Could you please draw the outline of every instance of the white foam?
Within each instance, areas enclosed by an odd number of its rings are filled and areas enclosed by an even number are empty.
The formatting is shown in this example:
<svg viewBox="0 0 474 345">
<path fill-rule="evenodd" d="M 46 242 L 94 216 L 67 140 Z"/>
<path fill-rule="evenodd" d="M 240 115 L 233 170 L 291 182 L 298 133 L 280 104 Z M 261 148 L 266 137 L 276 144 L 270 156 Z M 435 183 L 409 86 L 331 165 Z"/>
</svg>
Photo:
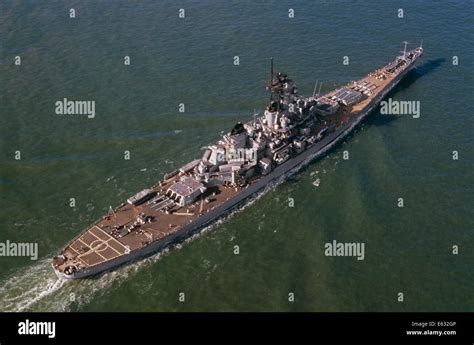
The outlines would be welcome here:
<svg viewBox="0 0 474 345">
<path fill-rule="evenodd" d="M 42 260 L 33 265 L 19 271 L 14 275 L 7 279 L 0 287 L 0 311 L 24 311 L 40 300 L 60 289 L 64 282 L 57 278 L 50 266 L 49 260 Z"/>
<path fill-rule="evenodd" d="M 29 310 L 46 311 L 68 311 L 74 303 L 79 306 L 89 303 L 91 299 L 99 293 L 104 293 L 113 284 L 117 286 L 144 267 L 156 263 L 160 258 L 169 253 L 169 249 L 165 249 L 154 255 L 137 262 L 123 266 L 111 272 L 106 273 L 97 278 L 71 281 L 66 281 L 58 279 L 51 268 L 49 259 L 42 260 L 33 265 L 19 271 L 14 275 L 8 278 L 4 282 L 0 282 L 0 311 L 25 311 Z M 297 167 L 283 175 L 252 196 L 250 200 L 241 205 L 233 211 L 227 214 L 184 241 L 186 244 L 198 238 L 203 234 L 215 228 L 234 215 L 251 206 L 264 195 L 308 164 L 314 159 L 331 148 L 336 143 L 334 142 L 321 152 L 310 157 Z M 217 265 L 213 265 L 210 272 L 216 269 Z M 179 249 L 183 246 L 179 245 L 175 249 Z"/>
<path fill-rule="evenodd" d="M 50 259 L 46 259 L 19 271 L 2 282 L 0 282 L 0 311 L 16 312 L 29 311 L 70 311 L 74 305 L 78 307 L 89 303 L 97 294 L 106 292 L 112 285 L 119 285 L 142 268 L 158 261 L 169 250 L 165 250 L 146 259 L 121 267 L 116 270 L 91 279 L 73 280 L 62 280 L 58 278 L 53 271 L 50 264 Z"/>
</svg>

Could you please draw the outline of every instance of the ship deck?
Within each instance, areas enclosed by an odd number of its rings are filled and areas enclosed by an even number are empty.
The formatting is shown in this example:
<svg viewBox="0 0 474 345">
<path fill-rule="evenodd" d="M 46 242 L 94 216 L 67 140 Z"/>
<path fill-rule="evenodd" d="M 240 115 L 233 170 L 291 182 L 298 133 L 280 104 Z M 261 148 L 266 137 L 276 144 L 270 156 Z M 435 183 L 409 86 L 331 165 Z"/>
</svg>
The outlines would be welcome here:
<svg viewBox="0 0 474 345">
<path fill-rule="evenodd" d="M 334 114 L 323 118 L 324 122 L 316 124 L 316 132 L 325 127 L 334 125 L 336 130 L 343 125 L 351 120 L 354 116 L 358 115 L 361 111 L 377 97 L 381 91 L 385 89 L 387 85 L 391 83 L 399 74 L 386 74 L 386 79 L 378 79 L 375 75 L 383 70 L 379 69 L 360 79 L 347 84 L 346 87 L 351 87 L 355 83 L 361 84 L 365 82 L 376 86 L 372 94 L 359 102 L 351 106 L 343 106 Z M 324 96 L 329 98 L 336 94 L 339 88 L 324 95 Z"/>
<path fill-rule="evenodd" d="M 184 226 L 194 221 L 200 216 L 208 212 L 238 193 L 242 188 L 220 186 L 207 189 L 197 201 L 187 206 L 173 209 L 171 214 L 167 214 L 162 210 L 158 210 L 155 204 L 146 202 L 137 206 L 125 204 L 117 208 L 114 212 L 102 217 L 99 221 L 76 238 L 67 246 L 63 252 L 68 258 L 73 258 L 73 261 L 66 262 L 58 267 L 59 271 L 67 265 L 73 264 L 80 268 L 94 266 L 110 260 L 143 247 L 150 243 L 163 238 L 177 231 Z M 120 227 L 132 224 L 141 212 L 154 218 L 152 222 L 143 224 L 137 229 L 119 238 L 113 237 L 114 227 Z M 158 196 L 165 194 L 166 190 L 177 179 L 173 179 L 167 183 L 153 188 L 153 192 L 158 192 Z M 204 202 L 205 198 L 209 198 L 209 202 Z"/>
<path fill-rule="evenodd" d="M 161 205 L 149 201 L 137 206 L 122 204 L 114 212 L 104 216 L 91 227 L 73 240 L 64 250 L 62 254 L 66 255 L 68 260 L 56 268 L 62 272 L 66 266 L 72 264 L 80 268 L 89 267 L 97 265 L 138 249 L 167 236 L 177 231 L 183 227 L 231 198 L 241 191 L 241 187 L 233 187 L 219 186 L 207 189 L 201 197 L 193 203 L 184 207 L 174 206 L 170 214 L 165 213 L 163 209 L 159 209 Z M 353 106 L 343 106 L 333 115 L 327 116 L 315 124 L 314 129 L 315 133 L 324 127 L 334 125 L 336 130 L 357 115 L 378 96 L 381 91 L 399 75 L 386 73 L 386 79 L 377 78 L 376 74 L 383 70 L 377 70 L 363 78 L 345 85 L 349 87 L 357 83 L 367 82 L 376 86 L 372 94 Z M 115 228 L 128 226 L 134 222 L 138 215 L 143 212 L 145 215 L 153 217 L 152 221 L 140 226 L 135 230 L 119 238 L 114 236 Z M 169 186 L 179 179 L 179 175 L 169 180 L 155 185 L 152 189 L 159 196 L 163 196 Z M 338 91 L 334 90 L 324 96 L 331 97 Z M 204 202 L 207 197 L 209 202 Z"/>
</svg>

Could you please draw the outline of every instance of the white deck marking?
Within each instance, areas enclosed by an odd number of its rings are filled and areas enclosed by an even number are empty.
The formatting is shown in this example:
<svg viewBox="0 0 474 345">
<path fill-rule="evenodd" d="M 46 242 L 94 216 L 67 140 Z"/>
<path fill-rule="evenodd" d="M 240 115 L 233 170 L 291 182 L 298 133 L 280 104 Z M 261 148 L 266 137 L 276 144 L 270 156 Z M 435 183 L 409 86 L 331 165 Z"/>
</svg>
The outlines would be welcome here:
<svg viewBox="0 0 474 345">
<path fill-rule="evenodd" d="M 84 264 L 89 267 L 111 260 L 119 256 L 123 255 L 127 250 L 126 246 L 121 243 L 116 239 L 107 233 L 98 226 L 94 224 L 94 227 L 87 232 L 97 239 L 88 244 L 81 238 L 84 236 L 80 236 L 76 241 L 78 241 L 90 249 L 91 250 L 84 253 L 79 253 L 76 249 L 71 246 L 68 246 L 77 254 L 77 258 Z M 82 258 L 93 253 L 97 254 L 102 260 L 89 264 Z M 100 253 L 108 249 L 109 248 L 118 255 L 107 258 Z M 107 242 L 114 241 L 120 245 L 123 249 L 124 253 L 120 253 L 118 250 L 113 247 Z M 105 234 L 108 239 L 105 240 L 96 235 L 92 230 L 92 229 L 96 228 L 100 231 Z M 105 248 L 98 250 L 97 248 L 103 244 L 105 244 Z M 91 245 L 97 241 L 100 241 L 100 244 L 95 246 Z"/>
<path fill-rule="evenodd" d="M 70 245 L 69 248 L 71 249 L 79 255 L 81 254 L 71 246 L 73 245 Z"/>
<path fill-rule="evenodd" d="M 96 225 L 93 227 L 95 227 L 100 231 L 110 238 L 112 240 L 119 244 L 124 250 L 125 253 L 127 250 L 126 246 L 124 245 L 116 239 L 107 233 L 98 226 Z"/>
<path fill-rule="evenodd" d="M 96 239 L 98 240 L 94 240 L 91 242 L 89 247 L 95 251 L 98 252 L 102 252 L 110 247 L 107 243 L 107 241 L 104 241 L 100 239 Z M 100 249 L 96 249 L 102 246 L 103 245 L 105 245 L 104 248 Z M 97 245 L 96 242 L 99 242 Z"/>
<path fill-rule="evenodd" d="M 114 248 L 107 243 L 114 238 L 110 237 L 112 236 L 109 236 L 110 238 L 106 240 L 106 241 L 100 238 L 95 234 L 91 231 L 89 231 L 95 238 L 105 244 L 106 244 L 106 248 L 104 249 L 102 251 L 106 249 L 107 248 L 110 248 L 118 254 L 119 255 L 112 257 L 114 258 L 122 254 L 119 252 Z"/>
<path fill-rule="evenodd" d="M 68 249 L 69 248 L 72 249 L 77 255 L 76 257 L 84 264 L 87 266 L 89 266 L 89 264 L 82 259 L 81 256 L 83 254 L 81 254 L 76 250 L 71 246 L 73 245 L 69 245 Z"/>
<path fill-rule="evenodd" d="M 91 247 L 83 241 L 82 240 L 80 237 L 78 240 L 88 247 L 95 253 L 104 259 L 104 261 L 105 261 L 109 260 L 93 248 Z M 89 252 L 85 252 L 87 253 L 80 254 L 80 256 L 84 256 L 89 254 Z M 103 241 L 102 239 L 101 241 Z M 103 243 L 105 243 L 104 241 Z"/>
</svg>

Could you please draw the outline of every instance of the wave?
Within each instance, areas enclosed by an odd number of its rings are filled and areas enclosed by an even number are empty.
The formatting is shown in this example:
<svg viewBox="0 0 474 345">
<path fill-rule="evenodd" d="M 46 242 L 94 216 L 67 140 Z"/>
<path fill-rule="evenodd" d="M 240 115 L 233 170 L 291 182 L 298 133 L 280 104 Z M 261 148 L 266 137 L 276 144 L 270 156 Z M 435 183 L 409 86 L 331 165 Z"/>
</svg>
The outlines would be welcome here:
<svg viewBox="0 0 474 345">
<path fill-rule="evenodd" d="M 33 265 L 18 271 L 1 285 L 0 290 L 0 311 L 24 311 L 37 302 L 52 294 L 63 286 L 64 282 L 57 278 L 52 270 L 48 260 L 42 260 Z"/>
<path fill-rule="evenodd" d="M 181 243 L 165 249 L 154 255 L 121 267 L 113 271 L 105 273 L 95 278 L 69 281 L 58 279 L 50 266 L 50 259 L 44 259 L 33 265 L 19 271 L 4 282 L 0 288 L 0 311 L 12 311 L 16 312 L 27 311 L 70 311 L 74 309 L 79 309 L 97 295 L 106 293 L 113 284 L 117 286 L 143 268 L 155 263 L 171 250 L 178 250 L 182 248 L 182 244 L 186 245 L 211 230 L 217 227 L 234 215 L 249 207 L 269 191 L 274 189 L 280 184 L 306 166 L 312 161 L 336 145 L 337 141 L 327 146 L 323 151 L 309 157 L 300 165 L 269 184 L 263 189 L 255 194 L 247 201 L 202 229 Z"/>
<path fill-rule="evenodd" d="M 49 259 L 45 259 L 18 271 L 0 284 L 0 312 L 47 311 L 56 312 L 78 310 L 99 294 L 104 294 L 114 285 L 119 285 L 144 267 L 154 263 L 170 250 L 165 250 L 146 259 L 142 260 L 90 279 L 76 280 L 67 280 L 59 279 L 52 270 Z"/>
</svg>

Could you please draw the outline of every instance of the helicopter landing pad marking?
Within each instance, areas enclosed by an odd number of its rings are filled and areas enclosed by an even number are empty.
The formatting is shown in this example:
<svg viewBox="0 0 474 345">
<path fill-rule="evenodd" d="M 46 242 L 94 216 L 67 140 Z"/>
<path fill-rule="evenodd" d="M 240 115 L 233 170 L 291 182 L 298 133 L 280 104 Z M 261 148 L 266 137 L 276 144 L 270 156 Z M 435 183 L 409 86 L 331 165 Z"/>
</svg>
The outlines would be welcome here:
<svg viewBox="0 0 474 345">
<path fill-rule="evenodd" d="M 86 256 L 90 254 L 91 254 L 91 252 L 96 254 L 105 260 L 107 260 L 107 258 L 105 257 L 96 250 L 97 247 L 94 248 L 91 244 L 97 241 L 94 241 L 89 244 L 85 243 L 80 237 L 79 240 L 79 241 L 83 243 L 85 246 L 90 248 L 90 250 L 80 256 Z M 104 243 L 106 242 L 103 242 L 99 244 L 99 246 Z"/>
<path fill-rule="evenodd" d="M 128 250 L 125 245 L 120 242 L 115 238 L 106 232 L 96 225 L 94 227 L 90 229 L 90 232 L 95 236 L 100 238 L 102 237 L 98 235 L 102 235 L 107 237 L 107 242 L 111 241 L 114 243 L 119 245 L 118 251 L 117 248 L 112 247 L 115 251 L 121 255 L 127 252 Z M 99 234 L 96 234 L 91 230 L 98 230 Z"/>
</svg>

